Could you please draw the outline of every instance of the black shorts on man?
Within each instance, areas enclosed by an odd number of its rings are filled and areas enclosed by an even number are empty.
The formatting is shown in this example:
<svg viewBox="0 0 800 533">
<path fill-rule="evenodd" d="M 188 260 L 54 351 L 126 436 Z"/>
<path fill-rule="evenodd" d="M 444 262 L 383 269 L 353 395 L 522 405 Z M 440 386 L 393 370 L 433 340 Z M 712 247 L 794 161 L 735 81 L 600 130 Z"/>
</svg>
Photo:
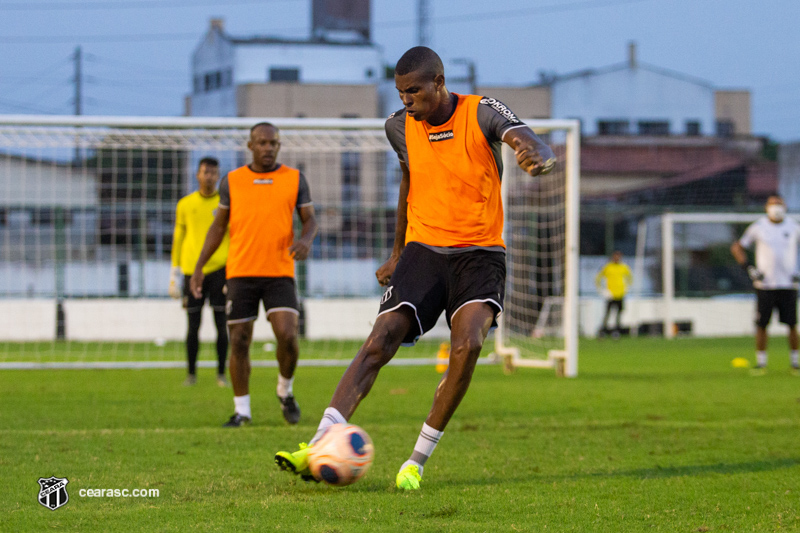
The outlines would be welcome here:
<svg viewBox="0 0 800 533">
<path fill-rule="evenodd" d="M 187 275 L 184 276 L 183 291 L 183 307 L 189 312 L 197 312 L 201 310 L 207 298 L 213 311 L 224 311 L 226 304 L 226 269 L 224 267 L 206 275 L 202 285 L 202 294 L 201 298 L 195 298 L 190 289 L 190 282 L 191 276 Z"/>
<path fill-rule="evenodd" d="M 773 309 L 777 309 L 780 322 L 794 328 L 797 324 L 797 305 L 798 291 L 795 289 L 774 289 L 770 290 L 758 289 L 756 291 L 757 298 L 756 321 L 756 325 L 762 328 L 766 328 L 771 319 Z"/>
<path fill-rule="evenodd" d="M 506 269 L 504 252 L 478 249 L 451 254 L 442 254 L 416 242 L 411 242 L 405 248 L 381 300 L 379 315 L 396 310 L 405 305 L 412 309 L 418 325 L 412 328 L 403 340 L 403 345 L 412 345 L 426 332 L 434 327 L 441 313 L 445 310 L 448 327 L 459 309 L 468 303 L 485 302 L 496 310 L 491 328 L 497 327 L 497 318 L 503 309 Z"/>
<path fill-rule="evenodd" d="M 299 315 L 299 306 L 294 278 L 288 277 L 235 277 L 227 280 L 227 297 L 226 310 L 228 323 L 236 323 L 252 321 L 258 317 L 259 304 L 263 303 L 267 318 L 272 312 L 281 311 L 288 311 Z"/>
</svg>

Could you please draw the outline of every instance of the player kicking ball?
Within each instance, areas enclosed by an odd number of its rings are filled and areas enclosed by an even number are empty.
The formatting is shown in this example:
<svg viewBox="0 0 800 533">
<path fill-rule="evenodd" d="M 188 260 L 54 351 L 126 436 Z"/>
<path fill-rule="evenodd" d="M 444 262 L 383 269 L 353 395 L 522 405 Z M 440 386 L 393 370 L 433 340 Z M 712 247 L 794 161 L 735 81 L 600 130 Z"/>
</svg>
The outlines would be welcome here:
<svg viewBox="0 0 800 533">
<path fill-rule="evenodd" d="M 371 388 L 381 368 L 391 360 L 401 345 L 412 345 L 436 323 L 443 310 L 451 330 L 451 348 L 449 366 L 434 394 L 433 404 L 411 454 L 396 476 L 396 486 L 403 490 L 419 490 L 424 468 L 469 386 L 484 341 L 502 309 L 505 286 L 505 246 L 502 238 L 503 222 L 500 149 L 503 141 L 515 149 L 517 164 L 532 176 L 550 171 L 556 162 L 552 151 L 503 104 L 494 99 L 473 95 L 460 95 L 447 91 L 442 61 L 432 49 L 417 46 L 406 52 L 396 64 L 395 80 L 404 108 L 390 116 L 386 123 L 386 135 L 399 158 L 402 171 L 394 248 L 390 258 L 375 272 L 379 284 L 386 287 L 373 330 L 342 377 L 311 441 L 294 452 L 278 451 L 274 461 L 282 469 L 301 476 L 305 481 L 314 479 L 308 469 L 308 451 L 332 424 L 347 422 Z"/>
</svg>

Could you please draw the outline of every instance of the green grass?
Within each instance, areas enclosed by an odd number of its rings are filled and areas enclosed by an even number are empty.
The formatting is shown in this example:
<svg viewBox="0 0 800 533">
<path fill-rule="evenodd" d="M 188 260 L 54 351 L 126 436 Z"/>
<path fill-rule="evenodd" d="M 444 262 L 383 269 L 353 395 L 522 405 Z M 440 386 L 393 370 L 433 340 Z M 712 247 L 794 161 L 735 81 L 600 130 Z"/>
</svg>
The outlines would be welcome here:
<svg viewBox="0 0 800 533">
<path fill-rule="evenodd" d="M 729 365 L 732 357 L 752 355 L 752 339 L 697 340 L 624 339 L 618 342 L 583 341 L 578 379 L 558 379 L 547 371 L 521 370 L 507 377 L 498 366 L 478 366 L 469 392 L 425 470 L 422 490 L 408 495 L 393 488 L 394 475 L 413 447 L 439 377 L 431 367 L 386 367 L 352 420 L 369 431 L 377 447 L 374 464 L 363 480 L 346 489 L 303 483 L 273 466 L 272 455 L 310 437 L 343 369 L 301 367 L 294 388 L 305 414 L 299 427 L 284 424 L 274 397 L 276 369 L 254 368 L 251 385 L 255 420 L 251 427 L 232 430 L 219 427 L 232 411 L 231 391 L 214 386 L 213 369 L 201 369 L 197 387 L 182 388 L 183 370 L 53 370 L 0 371 L 0 531 L 255 531 L 312 532 L 433 531 L 437 532 L 646 531 L 800 531 L 800 378 L 789 375 L 786 351 L 775 339 L 768 375 L 756 378 Z M 70 502 L 53 512 L 37 503 L 38 477 L 68 477 Z M 148 499 L 79 497 L 80 488 L 158 488 L 161 497 Z"/>
</svg>

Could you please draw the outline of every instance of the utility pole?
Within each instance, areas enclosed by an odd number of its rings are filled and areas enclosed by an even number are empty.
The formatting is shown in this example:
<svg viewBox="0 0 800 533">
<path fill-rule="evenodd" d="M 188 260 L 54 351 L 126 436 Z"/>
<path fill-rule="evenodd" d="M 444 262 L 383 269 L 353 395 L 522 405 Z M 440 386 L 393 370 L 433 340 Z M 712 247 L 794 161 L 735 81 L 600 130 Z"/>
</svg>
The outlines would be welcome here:
<svg viewBox="0 0 800 533">
<path fill-rule="evenodd" d="M 430 16 L 428 0 L 418 0 L 417 9 L 417 40 L 419 46 L 430 46 L 430 42 L 431 38 L 430 33 Z"/>
<path fill-rule="evenodd" d="M 74 80 L 75 86 L 74 109 L 74 115 L 78 116 L 82 114 L 82 51 L 79 45 L 75 50 L 73 57 L 74 63 Z"/>
<path fill-rule="evenodd" d="M 74 115 L 78 116 L 82 114 L 82 51 L 80 46 L 77 46 L 73 55 L 74 65 L 74 85 L 75 89 L 74 102 Z M 80 164 L 80 137 L 76 135 L 76 141 L 73 164 L 77 166 Z"/>
</svg>

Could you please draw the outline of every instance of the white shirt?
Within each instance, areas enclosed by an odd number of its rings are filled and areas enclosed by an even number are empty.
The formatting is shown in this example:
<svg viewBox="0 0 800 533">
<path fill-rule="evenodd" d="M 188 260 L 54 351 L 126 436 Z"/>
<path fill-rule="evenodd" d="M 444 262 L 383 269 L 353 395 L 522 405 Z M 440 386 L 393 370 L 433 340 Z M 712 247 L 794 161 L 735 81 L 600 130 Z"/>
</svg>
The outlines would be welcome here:
<svg viewBox="0 0 800 533">
<path fill-rule="evenodd" d="M 738 243 L 745 248 L 750 248 L 755 242 L 755 267 L 765 275 L 763 281 L 753 283 L 757 289 L 791 289 L 797 287 L 792 281 L 792 276 L 797 273 L 797 266 L 798 242 L 800 242 L 800 224 L 787 216 L 779 223 L 773 223 L 766 216 L 749 225 Z"/>
</svg>

